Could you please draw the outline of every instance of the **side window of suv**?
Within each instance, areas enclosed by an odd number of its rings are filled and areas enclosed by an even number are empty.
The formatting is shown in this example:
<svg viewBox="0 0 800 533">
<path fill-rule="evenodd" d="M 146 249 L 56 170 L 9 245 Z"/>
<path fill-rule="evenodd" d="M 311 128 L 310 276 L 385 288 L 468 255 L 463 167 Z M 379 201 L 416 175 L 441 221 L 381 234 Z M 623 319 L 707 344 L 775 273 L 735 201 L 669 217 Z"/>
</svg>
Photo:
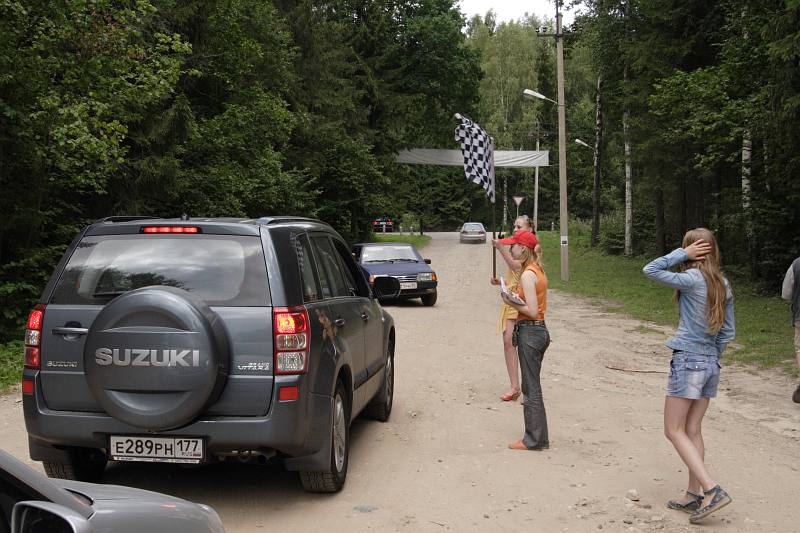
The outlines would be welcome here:
<svg viewBox="0 0 800 533">
<path fill-rule="evenodd" d="M 295 240 L 295 246 L 301 278 L 302 289 L 304 302 L 312 302 L 320 300 L 322 296 L 316 280 L 314 258 L 311 252 L 311 248 L 307 235 L 298 235 Z"/>
<path fill-rule="evenodd" d="M 346 245 L 334 237 L 333 242 L 339 258 L 342 269 L 345 274 L 345 278 L 352 291 L 351 294 L 369 297 L 370 292 L 368 287 L 365 282 L 364 277 L 354 259 L 352 254 L 348 250 Z"/>
<path fill-rule="evenodd" d="M 344 277 L 336 257 L 335 252 L 327 235 L 312 237 L 322 289 L 324 297 L 339 297 L 352 295 L 346 285 Z"/>
</svg>

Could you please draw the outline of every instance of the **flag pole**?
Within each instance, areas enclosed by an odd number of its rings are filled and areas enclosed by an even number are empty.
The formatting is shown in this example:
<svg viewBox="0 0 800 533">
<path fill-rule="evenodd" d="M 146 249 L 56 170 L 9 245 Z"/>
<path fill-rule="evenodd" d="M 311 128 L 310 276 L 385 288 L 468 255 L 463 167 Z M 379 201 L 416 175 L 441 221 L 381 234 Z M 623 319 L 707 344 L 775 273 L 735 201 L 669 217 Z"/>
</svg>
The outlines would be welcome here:
<svg viewBox="0 0 800 533">
<path fill-rule="evenodd" d="M 492 239 L 495 240 L 496 236 L 495 237 L 496 219 L 496 205 L 494 201 L 492 203 Z M 493 244 L 492 248 L 493 252 L 493 278 L 497 279 L 496 264 L 496 260 L 497 250 Z"/>
<path fill-rule="evenodd" d="M 492 230 L 493 240 L 495 239 L 496 217 L 496 192 L 495 181 L 494 158 L 494 139 L 490 137 L 491 147 L 491 153 L 490 180 L 493 194 L 491 198 L 492 206 Z M 492 245 L 493 255 L 493 278 L 497 279 L 496 263 L 497 249 Z"/>
</svg>

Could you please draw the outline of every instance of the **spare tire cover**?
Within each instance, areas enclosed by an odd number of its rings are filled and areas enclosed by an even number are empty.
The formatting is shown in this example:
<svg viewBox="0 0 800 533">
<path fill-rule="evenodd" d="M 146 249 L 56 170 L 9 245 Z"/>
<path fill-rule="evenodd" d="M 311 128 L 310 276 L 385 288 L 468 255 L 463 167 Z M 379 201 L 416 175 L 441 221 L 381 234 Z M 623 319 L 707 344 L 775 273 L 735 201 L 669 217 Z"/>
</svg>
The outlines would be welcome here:
<svg viewBox="0 0 800 533">
<path fill-rule="evenodd" d="M 131 425 L 150 430 L 161 430 L 179 427 L 191 421 L 219 396 L 228 374 L 230 351 L 222 320 L 207 305 L 181 289 L 165 286 L 151 286 L 130 291 L 109 302 L 97 316 L 89 330 L 84 350 L 84 368 L 90 390 L 103 409 L 112 416 Z"/>
</svg>

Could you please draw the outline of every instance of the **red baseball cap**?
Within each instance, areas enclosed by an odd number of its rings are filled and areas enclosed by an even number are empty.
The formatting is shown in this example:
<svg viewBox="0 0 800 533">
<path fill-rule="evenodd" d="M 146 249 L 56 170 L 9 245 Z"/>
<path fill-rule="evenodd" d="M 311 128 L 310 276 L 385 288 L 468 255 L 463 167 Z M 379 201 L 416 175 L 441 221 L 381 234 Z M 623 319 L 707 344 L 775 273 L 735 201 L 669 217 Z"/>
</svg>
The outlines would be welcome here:
<svg viewBox="0 0 800 533">
<path fill-rule="evenodd" d="M 502 244 L 519 244 L 532 249 L 539 245 L 539 241 L 536 235 L 529 231 L 519 230 L 512 236 L 498 240 Z"/>
</svg>

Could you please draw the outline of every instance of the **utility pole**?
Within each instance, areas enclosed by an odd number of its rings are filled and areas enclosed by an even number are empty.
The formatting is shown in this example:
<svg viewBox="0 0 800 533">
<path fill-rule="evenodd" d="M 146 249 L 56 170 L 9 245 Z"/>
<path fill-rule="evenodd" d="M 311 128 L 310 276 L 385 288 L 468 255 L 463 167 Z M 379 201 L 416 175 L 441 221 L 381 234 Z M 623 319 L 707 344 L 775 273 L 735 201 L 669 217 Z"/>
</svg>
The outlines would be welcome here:
<svg viewBox="0 0 800 533">
<path fill-rule="evenodd" d="M 538 164 L 535 168 L 534 198 L 533 219 L 533 226 L 534 232 L 538 231 L 538 204 L 539 182 L 539 168 Z M 540 149 L 539 135 L 538 126 L 537 128 L 536 150 L 539 151 Z"/>
<path fill-rule="evenodd" d="M 556 0 L 556 30 L 557 58 L 558 124 L 559 144 L 559 183 L 560 211 L 559 228 L 560 236 L 561 264 L 560 273 L 562 281 L 569 281 L 568 255 L 568 227 L 567 194 L 566 151 L 565 91 L 564 81 L 563 39 L 561 5 L 563 0 Z"/>
<path fill-rule="evenodd" d="M 598 76 L 597 83 L 596 106 L 595 141 L 594 154 L 594 178 L 592 198 L 593 207 L 592 220 L 591 237 L 590 241 L 592 247 L 596 247 L 598 243 L 599 233 L 601 178 L 600 170 L 602 139 L 603 130 L 602 89 L 603 84 L 602 77 Z"/>
</svg>

